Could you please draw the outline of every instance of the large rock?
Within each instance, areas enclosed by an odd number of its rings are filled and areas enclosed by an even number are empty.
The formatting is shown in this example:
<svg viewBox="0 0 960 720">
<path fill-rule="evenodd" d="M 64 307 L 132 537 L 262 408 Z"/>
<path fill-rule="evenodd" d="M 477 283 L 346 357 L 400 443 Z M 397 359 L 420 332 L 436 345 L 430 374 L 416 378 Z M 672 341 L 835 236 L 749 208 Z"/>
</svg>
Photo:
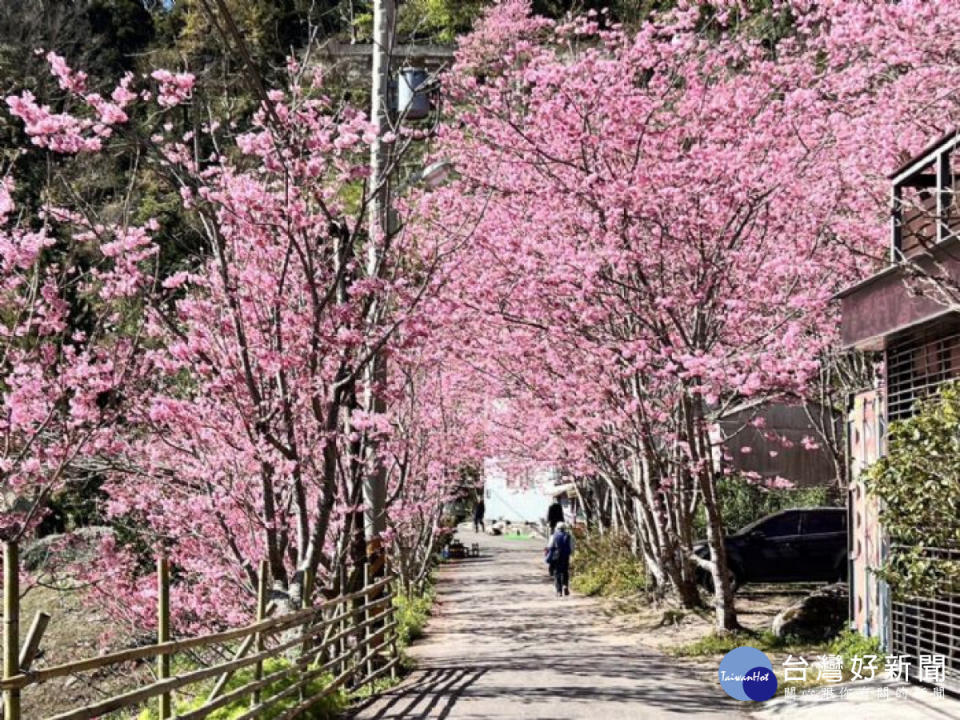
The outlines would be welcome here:
<svg viewBox="0 0 960 720">
<path fill-rule="evenodd" d="M 837 583 L 817 589 L 806 597 L 783 610 L 775 617 L 772 627 L 773 633 L 778 637 L 794 636 L 803 640 L 818 641 L 832 638 L 844 628 L 848 620 L 848 589 L 846 583 Z"/>
<path fill-rule="evenodd" d="M 71 562 L 93 562 L 99 553 L 100 542 L 104 537 L 114 534 L 114 530 L 106 526 L 85 526 L 66 533 L 49 535 L 29 543 L 22 552 L 20 560 L 25 569 L 33 571 L 40 569 L 45 565 L 50 555 L 54 554 L 61 560 L 67 560 Z"/>
</svg>

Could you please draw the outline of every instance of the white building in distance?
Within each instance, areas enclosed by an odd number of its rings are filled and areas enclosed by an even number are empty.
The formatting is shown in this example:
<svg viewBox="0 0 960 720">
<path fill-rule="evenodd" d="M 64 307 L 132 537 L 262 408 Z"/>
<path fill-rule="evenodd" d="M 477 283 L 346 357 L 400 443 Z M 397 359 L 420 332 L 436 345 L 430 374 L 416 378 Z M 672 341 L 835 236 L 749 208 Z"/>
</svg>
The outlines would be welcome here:
<svg viewBox="0 0 960 720">
<path fill-rule="evenodd" d="M 517 471 L 506 468 L 497 458 L 487 458 L 484 463 L 484 484 L 485 518 L 486 522 L 506 521 L 513 523 L 532 523 L 539 524 L 546 520 L 547 510 L 556 495 L 570 491 L 571 484 L 562 484 L 558 471 L 552 468 L 526 471 Z M 566 514 L 568 506 L 564 503 Z"/>
</svg>

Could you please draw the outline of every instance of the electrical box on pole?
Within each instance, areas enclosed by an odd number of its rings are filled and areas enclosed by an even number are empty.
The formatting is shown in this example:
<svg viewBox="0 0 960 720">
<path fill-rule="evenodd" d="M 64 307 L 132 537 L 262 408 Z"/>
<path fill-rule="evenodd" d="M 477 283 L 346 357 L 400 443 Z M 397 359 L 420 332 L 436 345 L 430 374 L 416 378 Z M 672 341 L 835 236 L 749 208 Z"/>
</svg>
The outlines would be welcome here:
<svg viewBox="0 0 960 720">
<path fill-rule="evenodd" d="M 412 120 L 424 119 L 430 115 L 430 103 L 429 98 L 422 88 L 429 78 L 429 74 L 425 69 L 413 67 L 405 67 L 400 69 L 398 79 L 398 112 L 401 118 Z"/>
</svg>

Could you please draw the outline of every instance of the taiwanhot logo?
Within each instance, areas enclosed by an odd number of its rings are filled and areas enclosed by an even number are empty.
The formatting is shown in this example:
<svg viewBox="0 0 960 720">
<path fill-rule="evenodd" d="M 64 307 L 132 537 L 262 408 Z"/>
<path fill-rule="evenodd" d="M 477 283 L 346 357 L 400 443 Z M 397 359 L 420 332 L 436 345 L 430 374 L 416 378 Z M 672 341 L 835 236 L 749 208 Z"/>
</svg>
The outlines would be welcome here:
<svg viewBox="0 0 960 720">
<path fill-rule="evenodd" d="M 728 652 L 722 659 L 719 666 L 718 673 L 721 686 L 726 693 L 735 699 L 743 701 L 765 701 L 771 699 L 779 686 L 770 661 L 762 651 L 748 646 L 743 646 Z"/>
</svg>

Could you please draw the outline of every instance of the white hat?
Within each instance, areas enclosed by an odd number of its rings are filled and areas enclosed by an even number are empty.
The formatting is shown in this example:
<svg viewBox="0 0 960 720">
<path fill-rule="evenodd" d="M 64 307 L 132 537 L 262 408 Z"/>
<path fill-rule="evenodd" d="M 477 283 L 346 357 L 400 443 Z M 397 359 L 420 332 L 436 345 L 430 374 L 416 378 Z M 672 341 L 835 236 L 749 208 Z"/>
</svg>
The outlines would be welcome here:
<svg viewBox="0 0 960 720">
<path fill-rule="evenodd" d="M 554 528 L 558 531 L 562 531 L 566 530 L 567 526 L 564 522 L 558 522 Z"/>
</svg>

